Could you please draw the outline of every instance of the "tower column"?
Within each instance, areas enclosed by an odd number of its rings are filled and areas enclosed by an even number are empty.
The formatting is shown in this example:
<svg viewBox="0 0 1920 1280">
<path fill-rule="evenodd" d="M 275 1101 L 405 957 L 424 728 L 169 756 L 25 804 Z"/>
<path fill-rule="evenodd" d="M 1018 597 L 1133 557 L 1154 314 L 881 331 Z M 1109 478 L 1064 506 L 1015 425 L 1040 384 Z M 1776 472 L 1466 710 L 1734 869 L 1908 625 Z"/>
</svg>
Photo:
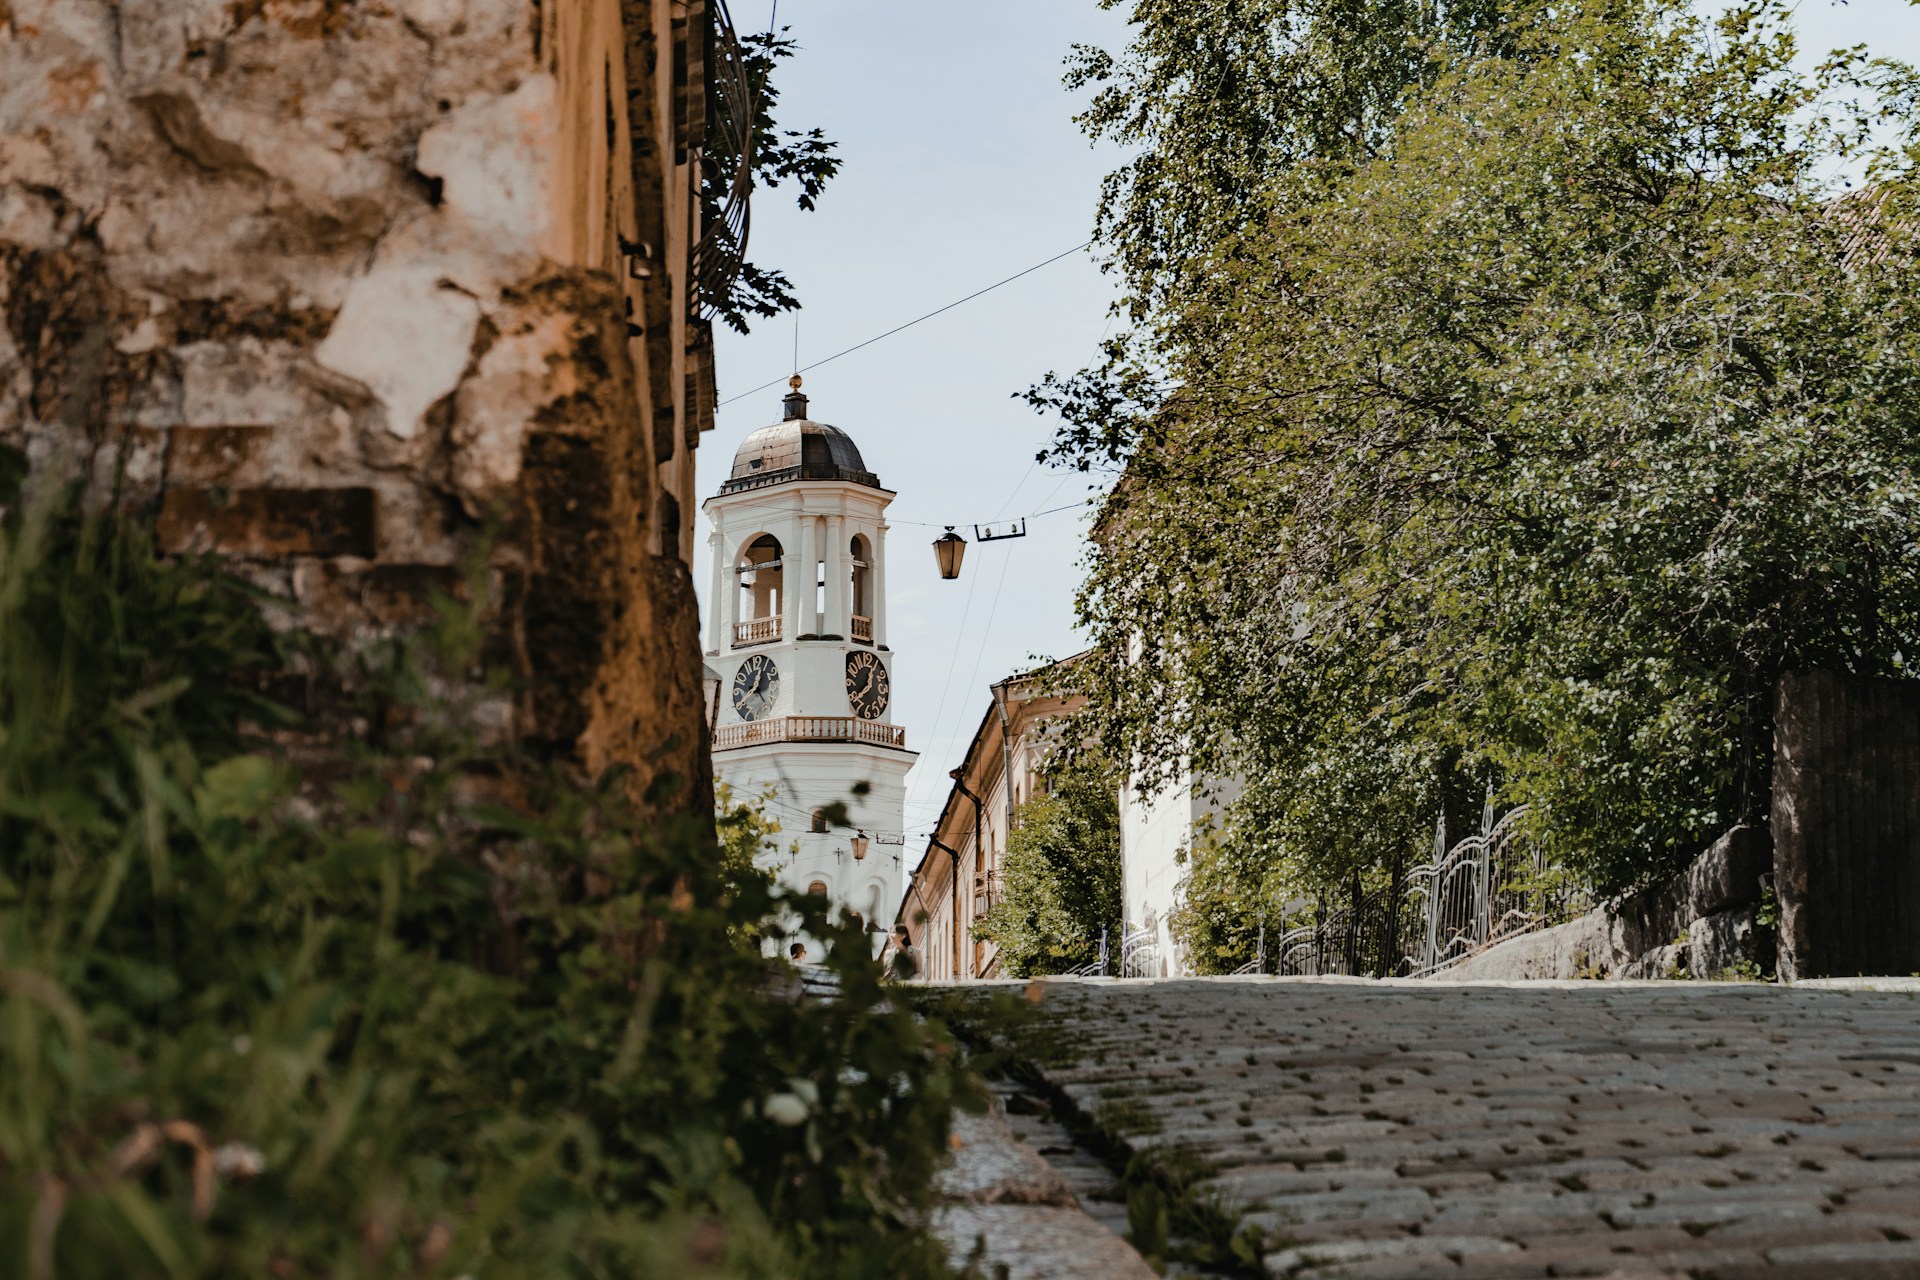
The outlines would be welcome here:
<svg viewBox="0 0 1920 1280">
<path fill-rule="evenodd" d="M 723 652 L 731 647 L 738 616 L 740 585 L 735 566 L 738 550 L 731 538 L 721 533 L 718 547 L 718 573 L 720 584 L 717 612 L 720 618 L 719 648 Z"/>
<path fill-rule="evenodd" d="M 885 567 L 886 561 L 885 546 L 886 526 L 880 522 L 875 528 L 871 549 L 870 587 L 872 616 L 872 639 L 876 648 L 884 648 L 887 642 L 886 631 L 887 596 Z"/>
<path fill-rule="evenodd" d="M 803 515 L 794 520 L 792 546 L 784 552 L 782 585 L 787 597 L 783 602 L 784 626 L 788 639 L 815 632 L 812 622 L 815 588 L 814 582 L 815 558 L 813 547 L 812 518 Z"/>
<path fill-rule="evenodd" d="M 829 623 L 831 607 L 829 559 L 830 561 L 828 518 L 823 515 L 810 518 L 814 533 L 815 558 L 810 569 L 810 606 L 814 611 L 814 631 L 819 634 L 833 634 L 833 629 Z"/>
<path fill-rule="evenodd" d="M 825 518 L 827 548 L 822 558 L 825 562 L 827 616 L 822 623 L 822 633 L 850 637 L 849 611 L 846 600 L 850 587 L 846 536 L 844 530 L 844 516 L 832 515 Z"/>
<path fill-rule="evenodd" d="M 708 642 L 706 647 L 710 653 L 719 653 L 723 647 L 722 629 L 724 612 L 722 596 L 727 576 L 724 560 L 724 540 L 719 529 L 715 528 L 709 535 L 710 574 Z"/>
</svg>

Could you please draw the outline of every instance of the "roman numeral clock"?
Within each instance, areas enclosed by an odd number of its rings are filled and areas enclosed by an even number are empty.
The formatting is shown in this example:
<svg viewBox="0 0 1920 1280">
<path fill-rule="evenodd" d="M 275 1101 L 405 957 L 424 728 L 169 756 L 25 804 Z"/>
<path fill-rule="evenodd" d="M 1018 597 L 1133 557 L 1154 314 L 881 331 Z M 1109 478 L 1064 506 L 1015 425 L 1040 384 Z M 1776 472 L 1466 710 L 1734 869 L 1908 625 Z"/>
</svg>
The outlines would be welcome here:
<svg viewBox="0 0 1920 1280">
<path fill-rule="evenodd" d="M 765 811 L 781 828 L 760 862 L 795 890 L 822 892 L 837 909 L 861 916 L 877 948 L 899 909 L 903 884 L 905 779 L 917 756 L 907 749 L 905 728 L 891 720 L 894 653 L 886 641 L 886 512 L 892 498 L 844 431 L 811 419 L 796 377 L 780 422 L 751 433 L 737 449 L 730 476 L 705 503 L 711 560 L 706 623 L 706 662 L 723 687 L 712 728 L 715 775 L 741 804 L 769 795 Z"/>
</svg>

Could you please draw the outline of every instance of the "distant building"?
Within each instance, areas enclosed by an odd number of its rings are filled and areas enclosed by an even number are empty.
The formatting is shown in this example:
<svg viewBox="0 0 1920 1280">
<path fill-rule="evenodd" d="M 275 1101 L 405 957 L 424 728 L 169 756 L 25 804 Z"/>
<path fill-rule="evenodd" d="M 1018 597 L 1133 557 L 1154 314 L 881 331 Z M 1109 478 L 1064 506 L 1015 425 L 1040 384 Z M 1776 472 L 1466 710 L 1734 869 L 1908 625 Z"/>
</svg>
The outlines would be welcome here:
<svg viewBox="0 0 1920 1280">
<path fill-rule="evenodd" d="M 1242 789 L 1235 780 L 1196 779 L 1183 760 L 1172 782 L 1142 799 L 1137 775 L 1129 778 L 1119 797 L 1122 861 L 1122 897 L 1127 933 L 1116 953 L 1115 971 L 1126 976 L 1186 976 L 1193 971 L 1170 929 L 1170 917 L 1181 904 L 1194 848 Z"/>
<path fill-rule="evenodd" d="M 896 922 L 907 925 L 922 955 L 923 977 L 934 981 L 999 977 L 998 947 L 972 937 L 973 923 L 1001 900 L 1003 859 L 1018 807 L 1045 789 L 1043 770 L 1055 740 L 1051 728 L 1085 703 L 1082 697 L 1063 698 L 1046 690 L 1043 677 L 1060 663 L 999 681 L 990 688 L 990 700 L 961 764 L 949 773 L 955 780 L 899 911 Z"/>
<path fill-rule="evenodd" d="M 711 574 L 707 628 L 708 707 L 716 778 L 744 800 L 774 789 L 773 814 L 782 826 L 780 851 L 766 854 L 764 864 L 795 890 L 815 890 L 880 930 L 893 920 L 900 901 L 906 776 L 916 757 L 905 745 L 905 729 L 891 719 L 892 654 L 886 642 L 885 512 L 892 499 L 844 431 L 807 418 L 808 403 L 795 377 L 781 422 L 752 433 L 738 449 L 730 476 L 704 506 L 710 522 Z"/>
</svg>

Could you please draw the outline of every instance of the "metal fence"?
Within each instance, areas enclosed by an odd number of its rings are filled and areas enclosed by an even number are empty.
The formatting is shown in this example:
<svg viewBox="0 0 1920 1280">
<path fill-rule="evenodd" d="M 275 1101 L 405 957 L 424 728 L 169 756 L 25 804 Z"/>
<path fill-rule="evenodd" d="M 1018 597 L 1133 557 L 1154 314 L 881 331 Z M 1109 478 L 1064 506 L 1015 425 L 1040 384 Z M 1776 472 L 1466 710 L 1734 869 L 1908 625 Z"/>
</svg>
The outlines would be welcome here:
<svg viewBox="0 0 1920 1280">
<path fill-rule="evenodd" d="M 1264 926 L 1258 970 L 1286 975 L 1426 976 L 1443 970 L 1495 943 L 1569 919 L 1590 907 L 1590 903 L 1523 833 L 1526 807 L 1515 808 L 1496 822 L 1490 800 L 1483 812 L 1481 832 L 1449 846 L 1444 817 L 1437 823 L 1434 858 L 1367 894 L 1357 884 L 1345 904 L 1323 900 L 1283 917 L 1269 967 L 1264 950 Z"/>
<path fill-rule="evenodd" d="M 1118 977 L 1161 977 L 1159 936 L 1157 928 L 1150 927 L 1128 928 L 1123 937 L 1120 950 Z"/>
<path fill-rule="evenodd" d="M 1240 975 L 1422 977 L 1437 973 L 1498 942 L 1564 921 L 1591 908 L 1592 904 L 1524 833 L 1525 805 L 1496 820 L 1490 798 L 1482 812 L 1481 831 L 1450 845 L 1444 816 L 1437 821 L 1433 859 L 1393 876 L 1387 884 L 1365 892 L 1356 876 L 1346 902 L 1302 897 L 1281 908 L 1276 920 L 1259 924 L 1254 958 L 1233 971 Z M 1127 924 L 1121 928 L 1118 947 L 1110 950 L 1108 930 L 1101 930 L 1097 959 L 1072 971 L 1085 976 L 1156 977 L 1163 972 L 1158 929 Z"/>
</svg>

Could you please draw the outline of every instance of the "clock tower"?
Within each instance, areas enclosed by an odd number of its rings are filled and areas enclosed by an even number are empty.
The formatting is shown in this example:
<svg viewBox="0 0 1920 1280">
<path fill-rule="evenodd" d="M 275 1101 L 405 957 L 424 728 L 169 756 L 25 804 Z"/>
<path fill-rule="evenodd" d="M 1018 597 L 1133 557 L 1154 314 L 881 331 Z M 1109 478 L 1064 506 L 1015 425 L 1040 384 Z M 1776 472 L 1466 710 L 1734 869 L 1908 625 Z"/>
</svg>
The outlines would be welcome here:
<svg viewBox="0 0 1920 1280">
<path fill-rule="evenodd" d="M 796 890 L 820 889 L 837 906 L 860 914 L 871 927 L 884 930 L 894 918 L 902 892 L 905 778 L 916 757 L 895 720 L 886 618 L 885 512 L 894 496 L 867 468 L 854 442 L 838 428 L 811 420 L 797 375 L 784 401 L 784 420 L 749 434 L 735 455 L 730 476 L 703 506 L 710 524 L 711 574 L 706 637 L 707 665 L 720 679 L 712 742 L 715 776 L 743 800 L 773 788 L 771 814 L 781 825 L 778 852 L 765 854 L 764 863 Z"/>
</svg>

